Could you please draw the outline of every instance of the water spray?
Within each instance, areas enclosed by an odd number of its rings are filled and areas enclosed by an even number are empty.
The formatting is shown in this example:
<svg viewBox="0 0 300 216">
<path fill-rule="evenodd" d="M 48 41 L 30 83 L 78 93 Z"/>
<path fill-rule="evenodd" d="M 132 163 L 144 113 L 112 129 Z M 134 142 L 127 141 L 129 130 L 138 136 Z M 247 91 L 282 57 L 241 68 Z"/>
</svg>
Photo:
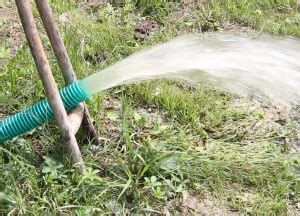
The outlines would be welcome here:
<svg viewBox="0 0 300 216">
<path fill-rule="evenodd" d="M 119 85 L 136 82 L 136 81 L 163 78 L 177 78 L 194 82 L 204 80 L 221 84 L 224 88 L 240 95 L 248 95 L 253 94 L 273 102 L 278 102 L 289 106 L 293 104 L 300 105 L 300 40 L 295 38 L 275 39 L 268 37 L 253 38 L 221 33 L 212 33 L 201 35 L 191 35 L 180 37 L 164 44 L 149 48 L 133 55 L 112 66 L 100 71 L 61 89 L 60 94 L 66 110 L 70 110 L 79 103 L 86 100 L 96 93 Z M 0 121 L 0 143 L 27 132 L 44 123 L 53 117 L 53 113 L 46 98 L 32 106 L 12 116 Z"/>
</svg>

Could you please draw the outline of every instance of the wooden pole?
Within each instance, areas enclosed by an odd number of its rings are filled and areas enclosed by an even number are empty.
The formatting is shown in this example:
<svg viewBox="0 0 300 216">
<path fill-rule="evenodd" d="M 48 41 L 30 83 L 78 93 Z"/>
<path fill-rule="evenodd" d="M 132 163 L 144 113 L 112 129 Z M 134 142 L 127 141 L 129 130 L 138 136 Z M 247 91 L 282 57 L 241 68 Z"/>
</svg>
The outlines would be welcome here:
<svg viewBox="0 0 300 216">
<path fill-rule="evenodd" d="M 70 60 L 65 47 L 62 40 L 57 27 L 53 18 L 52 12 L 49 4 L 47 0 L 35 0 L 37 7 L 38 10 L 48 36 L 55 55 L 64 77 L 64 80 L 69 84 L 73 82 L 77 79 Z"/>
<path fill-rule="evenodd" d="M 46 31 L 57 60 L 63 74 L 65 82 L 69 84 L 75 81 L 77 78 L 62 39 L 59 33 L 58 28 L 53 17 L 52 11 L 48 2 L 48 0 L 35 0 L 38 10 Z M 85 103 L 83 103 L 83 109 L 78 108 L 76 112 L 73 112 L 73 120 L 77 115 L 77 118 L 81 117 L 83 125 L 89 135 L 95 142 L 99 143 L 98 135 L 96 130 L 91 120 L 87 107 Z M 74 125 L 75 122 L 80 123 L 82 122 L 77 119 L 74 123 L 70 122 L 77 128 L 80 126 Z M 83 114 L 78 112 L 82 110 Z"/>
<path fill-rule="evenodd" d="M 53 112 L 57 123 L 60 130 L 63 141 L 66 145 L 72 157 L 73 161 L 79 165 L 80 171 L 84 171 L 84 165 L 80 151 L 74 134 L 69 122 L 67 114 L 62 101 L 60 97 L 59 92 L 48 61 L 45 54 L 34 20 L 32 13 L 32 9 L 28 0 L 16 0 L 16 4 L 21 21 L 26 37 L 28 43 L 41 79 L 45 90 L 45 93 L 48 99 Z"/>
</svg>

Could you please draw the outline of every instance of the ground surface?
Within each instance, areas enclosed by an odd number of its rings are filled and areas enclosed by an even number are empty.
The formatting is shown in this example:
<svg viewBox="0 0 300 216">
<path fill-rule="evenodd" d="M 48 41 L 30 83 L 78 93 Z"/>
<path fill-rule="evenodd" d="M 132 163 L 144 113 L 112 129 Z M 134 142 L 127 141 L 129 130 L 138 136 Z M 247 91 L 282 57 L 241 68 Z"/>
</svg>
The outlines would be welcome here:
<svg viewBox="0 0 300 216">
<path fill-rule="evenodd" d="M 0 3 L 0 36 L 1 44 L 0 57 L 1 55 L 0 63 L 0 67 L 1 67 L 7 62 L 10 57 L 15 55 L 18 49 L 20 49 L 23 40 L 21 39 L 23 38 L 21 25 L 19 21 L 16 9 L 10 4 L 2 5 L 2 7 Z"/>
<path fill-rule="evenodd" d="M 9 142 L 0 148 L 0 211 L 5 214 L 69 214 L 87 215 L 104 213 L 127 214 L 234 215 L 297 215 L 300 204 L 298 177 L 295 172 L 299 166 L 297 138 L 299 134 L 299 116 L 296 110 L 291 113 L 252 98 L 241 98 L 215 88 L 203 85 L 191 87 L 184 83 L 169 81 L 159 81 L 114 88 L 93 97 L 88 103 L 95 123 L 101 135 L 101 146 L 86 139 L 83 130 L 77 135 L 88 170 L 83 176 L 76 173 L 60 143 L 59 134 L 53 121 Z M 241 31 L 255 34 L 265 32 L 276 35 L 300 36 L 300 19 L 299 8 L 291 1 L 229 0 L 193 2 L 189 4 L 157 3 L 117 4 L 108 5 L 98 1 L 81 5 L 52 0 L 52 5 L 74 67 L 80 78 L 106 67 L 144 47 L 163 42 L 177 35 L 188 32 L 219 31 Z M 15 7 L 11 2 L 0 5 L 0 56 L 1 63 L 0 119 L 34 103 L 44 96 L 28 47 L 22 38 Z M 63 85 L 59 70 L 42 29 L 41 36 L 57 79 Z"/>
</svg>

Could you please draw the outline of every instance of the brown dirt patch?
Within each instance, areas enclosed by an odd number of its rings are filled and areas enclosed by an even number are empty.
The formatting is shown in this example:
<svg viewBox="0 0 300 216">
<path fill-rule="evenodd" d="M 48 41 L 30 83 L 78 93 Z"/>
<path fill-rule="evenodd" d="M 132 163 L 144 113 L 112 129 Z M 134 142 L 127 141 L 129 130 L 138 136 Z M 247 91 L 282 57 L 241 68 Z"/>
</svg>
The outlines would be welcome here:
<svg viewBox="0 0 300 216">
<path fill-rule="evenodd" d="M 32 148 L 35 153 L 36 158 L 36 162 L 39 164 L 42 163 L 43 159 L 43 155 L 44 156 L 46 155 L 46 151 L 45 144 L 40 140 L 34 140 L 32 143 Z"/>
<path fill-rule="evenodd" d="M 122 141 L 121 124 L 122 121 L 121 116 L 121 102 L 115 98 L 109 96 L 105 96 L 103 103 L 101 112 L 105 113 L 105 115 L 101 121 L 100 132 L 102 139 L 101 141 L 104 141 L 104 143 L 116 143 L 117 146 L 122 145 Z"/>
<path fill-rule="evenodd" d="M 84 55 L 84 59 L 88 62 L 89 62 L 94 65 L 98 64 L 106 60 L 107 59 L 107 55 L 105 53 L 101 52 L 95 52 L 97 53 L 89 54 Z"/>
<path fill-rule="evenodd" d="M 212 197 L 200 199 L 196 196 L 188 195 L 187 197 L 182 200 L 179 206 L 181 211 L 182 215 L 223 215 L 225 216 L 230 215 L 234 216 L 239 214 L 228 209 L 224 204 Z"/>
<path fill-rule="evenodd" d="M 156 21 L 150 20 L 143 20 L 138 23 L 136 29 L 135 27 L 134 34 L 135 38 L 141 41 L 145 41 L 149 36 L 157 30 L 158 30 L 159 26 L 159 25 Z"/>
<path fill-rule="evenodd" d="M 7 107 L 3 106 L 0 106 L 0 120 L 5 118 L 5 117 L 9 115 L 10 111 Z"/>
<path fill-rule="evenodd" d="M 289 110 L 284 107 L 268 105 L 254 98 L 246 98 L 248 97 L 236 99 L 233 103 L 233 107 L 240 109 L 246 109 L 252 117 L 249 122 L 245 124 L 241 123 L 238 125 L 239 129 L 244 131 L 245 138 L 249 141 L 269 141 L 275 143 L 284 147 L 284 153 L 294 153 L 300 151 L 299 137 L 300 139 L 300 127 L 295 125 L 291 126 L 297 122 L 298 122 L 296 114 L 291 113 L 291 110 Z M 293 130 L 292 133 L 297 133 L 292 136 L 288 133 L 284 134 L 282 131 L 290 131 Z M 268 132 L 267 135 L 260 134 L 260 132 Z M 292 145 L 287 145 L 290 143 Z"/>
<path fill-rule="evenodd" d="M 4 41 L 4 44 L 0 44 L 0 45 L 4 45 L 8 48 L 10 49 L 11 56 L 14 56 L 21 46 L 24 38 L 22 31 L 22 27 L 20 22 L 16 8 L 3 6 L 4 7 L 0 7 L 0 41 Z"/>
<path fill-rule="evenodd" d="M 102 107 L 100 112 L 104 113 L 101 123 L 99 127 L 99 132 L 101 135 L 101 141 L 105 143 L 110 143 L 116 145 L 117 149 L 121 149 L 123 144 L 122 127 L 122 105 L 120 100 L 116 98 L 109 96 L 105 96 L 103 102 Z M 158 136 L 156 131 L 151 132 L 156 122 L 160 122 L 164 124 L 167 118 L 165 112 L 159 111 L 153 106 L 144 106 L 138 105 L 133 107 L 132 112 L 128 113 L 130 120 L 127 125 L 130 129 L 133 135 L 134 142 L 138 142 L 145 139 L 149 136 L 155 137 Z"/>
</svg>

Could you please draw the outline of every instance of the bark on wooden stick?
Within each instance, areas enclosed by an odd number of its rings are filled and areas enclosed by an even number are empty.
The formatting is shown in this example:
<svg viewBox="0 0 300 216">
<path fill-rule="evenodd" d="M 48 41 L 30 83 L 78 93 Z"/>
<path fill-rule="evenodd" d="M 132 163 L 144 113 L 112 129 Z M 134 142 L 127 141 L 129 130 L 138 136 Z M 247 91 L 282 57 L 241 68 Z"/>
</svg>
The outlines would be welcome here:
<svg viewBox="0 0 300 216">
<path fill-rule="evenodd" d="M 84 113 L 84 104 L 82 103 L 80 103 L 68 113 L 68 117 L 69 121 L 71 124 L 72 130 L 75 135 L 79 129 L 81 125 Z"/>
<path fill-rule="evenodd" d="M 48 61 L 41 42 L 34 20 L 30 3 L 28 0 L 16 0 L 16 3 L 21 21 L 26 37 L 28 43 L 36 65 L 38 71 L 44 87 L 46 95 L 49 101 L 50 105 L 52 109 L 57 123 L 60 130 L 63 141 L 67 146 L 68 149 L 71 154 L 73 161 L 78 164 L 81 171 L 85 170 L 84 169 L 84 164 L 82 158 L 76 139 L 69 122 L 65 108 L 59 94 L 59 92 Z"/>
<path fill-rule="evenodd" d="M 69 57 L 67 51 L 65 47 L 57 26 L 53 17 L 52 11 L 48 2 L 48 0 L 35 0 L 37 7 L 46 31 L 55 54 L 57 60 L 61 69 L 66 83 L 68 84 L 74 82 L 77 78 L 73 68 Z M 83 115 L 83 121 L 82 121 L 84 127 L 89 135 L 95 142 L 99 143 L 98 135 L 96 130 L 91 120 L 86 104 L 83 102 L 84 109 L 81 111 L 85 113 L 82 115 L 78 112 L 82 109 L 77 109 L 78 117 Z M 74 122 L 81 122 L 77 120 Z M 80 127 L 74 126 L 78 128 Z"/>
<path fill-rule="evenodd" d="M 76 74 L 75 74 L 70 60 L 65 47 L 62 40 L 57 27 L 55 23 L 51 9 L 48 0 L 35 0 L 37 7 L 38 10 L 46 31 L 55 55 L 57 59 L 59 65 L 62 71 L 65 81 L 69 84 L 75 81 L 76 79 Z"/>
</svg>

